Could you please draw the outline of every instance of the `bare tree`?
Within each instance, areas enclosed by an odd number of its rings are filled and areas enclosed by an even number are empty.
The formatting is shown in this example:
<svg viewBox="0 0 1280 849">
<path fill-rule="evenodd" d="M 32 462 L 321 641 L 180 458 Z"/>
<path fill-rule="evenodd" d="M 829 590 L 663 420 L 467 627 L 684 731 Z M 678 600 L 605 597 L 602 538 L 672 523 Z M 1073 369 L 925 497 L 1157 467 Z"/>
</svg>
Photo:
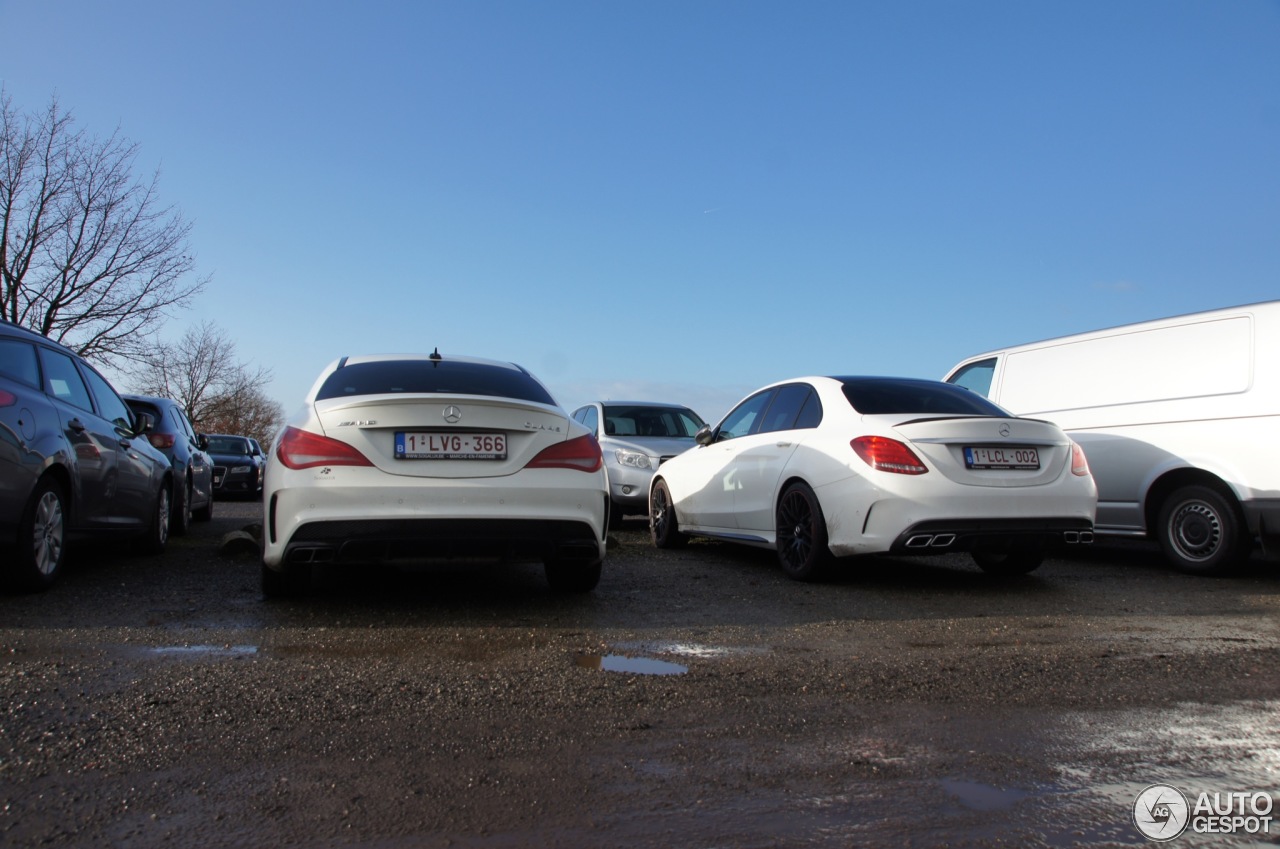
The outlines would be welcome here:
<svg viewBox="0 0 1280 849">
<path fill-rule="evenodd" d="M 133 358 L 144 352 L 169 310 L 185 306 L 206 281 L 189 279 L 195 265 L 187 243 L 190 227 L 174 209 L 159 207 L 156 175 L 147 183 L 135 181 L 132 170 L 139 147 L 114 133 L 103 141 L 75 129 L 72 115 L 60 107 L 55 96 L 45 112 L 21 114 L 13 108 L 10 97 L 0 88 L 0 311 L 7 320 L 33 329 L 63 343 L 90 359 Z"/>
<path fill-rule="evenodd" d="M 222 402 L 211 411 L 203 421 L 203 429 L 209 432 L 239 434 L 256 438 L 266 451 L 284 420 L 283 408 L 279 403 L 269 398 L 258 388 L 251 387 L 225 396 Z"/>
<path fill-rule="evenodd" d="M 236 359 L 235 343 L 210 321 L 190 328 L 177 343 L 158 342 L 135 363 L 131 382 L 140 393 L 171 398 L 183 406 L 198 430 L 252 436 L 265 446 L 284 417 L 281 406 L 267 397 L 263 389 L 272 378 L 271 370 L 262 367 L 252 368 Z"/>
</svg>

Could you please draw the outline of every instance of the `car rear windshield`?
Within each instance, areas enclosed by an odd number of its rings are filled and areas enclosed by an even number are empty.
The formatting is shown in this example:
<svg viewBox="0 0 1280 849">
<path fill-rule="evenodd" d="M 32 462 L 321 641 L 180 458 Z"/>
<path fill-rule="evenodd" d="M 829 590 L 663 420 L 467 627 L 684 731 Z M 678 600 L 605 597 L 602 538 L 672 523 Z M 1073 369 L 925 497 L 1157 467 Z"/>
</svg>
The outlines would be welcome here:
<svg viewBox="0 0 1280 849">
<path fill-rule="evenodd" d="M 208 441 L 208 452 L 226 455 L 239 455 L 248 456 L 250 453 L 248 439 L 239 437 L 227 437 L 209 436 Z"/>
<path fill-rule="evenodd" d="M 902 414 L 980 416 L 1008 416 L 1007 412 L 985 398 L 965 388 L 937 381 L 913 379 L 844 377 L 835 379 L 842 381 L 844 395 L 855 410 L 865 415 Z"/>
<path fill-rule="evenodd" d="M 551 405 L 555 405 L 555 401 L 540 383 L 526 372 L 514 368 L 473 362 L 414 360 L 395 360 L 350 364 L 338 369 L 326 379 L 316 396 L 316 400 L 365 395 L 398 394 L 461 394 L 500 397 Z"/>
</svg>

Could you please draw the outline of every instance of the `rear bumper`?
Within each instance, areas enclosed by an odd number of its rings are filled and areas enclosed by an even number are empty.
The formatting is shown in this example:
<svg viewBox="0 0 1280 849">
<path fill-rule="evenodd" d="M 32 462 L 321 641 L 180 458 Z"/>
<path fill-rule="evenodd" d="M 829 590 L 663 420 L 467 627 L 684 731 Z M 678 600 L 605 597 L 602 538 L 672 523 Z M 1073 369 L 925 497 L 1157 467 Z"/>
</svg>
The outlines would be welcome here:
<svg viewBox="0 0 1280 849">
<path fill-rule="evenodd" d="M 434 561 L 505 561 L 558 559 L 592 562 L 600 559 L 600 549 L 591 526 L 584 522 L 558 521 L 483 519 L 444 520 L 438 519 L 399 519 L 395 520 L 344 520 L 312 522 L 298 527 L 284 548 L 284 563 L 360 563 Z"/>
<path fill-rule="evenodd" d="M 928 521 L 918 523 L 903 531 L 895 540 L 890 549 L 893 554 L 923 554 L 973 550 L 981 545 L 1007 539 L 1021 539 L 1038 538 L 1046 542 L 1059 541 L 1073 544 L 1093 542 L 1093 523 L 1085 519 L 1046 518 L 1042 519 L 991 519 Z"/>
<path fill-rule="evenodd" d="M 569 559 L 596 562 L 604 557 L 608 498 L 603 477 L 571 471 L 548 470 L 537 475 L 507 477 L 501 487 L 484 480 L 439 481 L 428 487 L 420 484 L 388 485 L 384 477 L 371 476 L 380 485 L 269 487 L 264 500 L 264 566 L 279 569 L 286 563 L 420 560 Z"/>
</svg>

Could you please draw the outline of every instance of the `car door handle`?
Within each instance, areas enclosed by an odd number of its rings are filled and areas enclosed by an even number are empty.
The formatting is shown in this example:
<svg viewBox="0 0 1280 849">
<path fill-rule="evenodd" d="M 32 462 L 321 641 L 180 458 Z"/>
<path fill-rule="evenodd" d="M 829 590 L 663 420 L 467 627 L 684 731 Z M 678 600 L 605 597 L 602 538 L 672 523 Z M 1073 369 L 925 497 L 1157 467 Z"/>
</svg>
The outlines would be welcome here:
<svg viewBox="0 0 1280 849">
<path fill-rule="evenodd" d="M 776 447 L 783 448 L 791 447 L 792 443 L 788 441 L 780 441 L 776 443 Z"/>
</svg>

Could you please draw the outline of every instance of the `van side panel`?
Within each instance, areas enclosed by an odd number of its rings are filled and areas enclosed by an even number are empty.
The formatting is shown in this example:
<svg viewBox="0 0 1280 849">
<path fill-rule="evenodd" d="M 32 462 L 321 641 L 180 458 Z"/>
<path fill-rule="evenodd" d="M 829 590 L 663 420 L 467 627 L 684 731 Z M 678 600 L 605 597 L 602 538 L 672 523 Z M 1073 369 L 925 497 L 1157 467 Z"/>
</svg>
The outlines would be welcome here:
<svg viewBox="0 0 1280 849">
<path fill-rule="evenodd" d="M 1253 321 L 1248 315 L 1137 331 L 1054 344 L 1007 354 L 998 403 L 1023 415 L 1037 416 L 1046 412 L 1126 405 L 1128 420 L 1158 421 L 1164 417 L 1156 408 L 1134 409 L 1134 405 L 1236 394 L 1248 391 L 1252 381 Z"/>
<path fill-rule="evenodd" d="M 991 370 L 989 398 L 1015 414 L 1049 420 L 1063 428 L 1083 447 L 1099 491 L 1096 529 L 1101 533 L 1151 534 L 1148 524 L 1169 482 L 1205 482 L 1211 476 L 1228 486 L 1239 502 L 1250 531 L 1260 534 L 1270 556 L 1280 555 L 1280 451 L 1275 448 L 1280 431 L 1280 300 L 1079 334 L 977 355 L 964 360 L 945 378 L 956 383 L 966 368 Z"/>
</svg>

